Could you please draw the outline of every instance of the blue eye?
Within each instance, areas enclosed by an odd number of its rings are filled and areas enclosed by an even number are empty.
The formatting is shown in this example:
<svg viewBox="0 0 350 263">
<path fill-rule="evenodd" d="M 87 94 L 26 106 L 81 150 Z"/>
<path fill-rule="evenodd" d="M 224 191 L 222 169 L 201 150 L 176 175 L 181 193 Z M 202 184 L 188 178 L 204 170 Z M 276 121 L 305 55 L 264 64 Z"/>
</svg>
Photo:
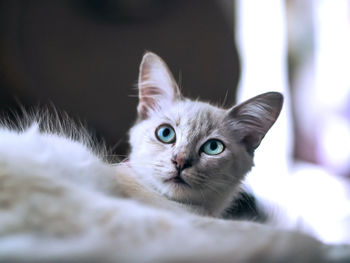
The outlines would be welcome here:
<svg viewBox="0 0 350 263">
<path fill-rule="evenodd" d="M 155 133 L 156 136 L 158 140 L 164 143 L 171 143 L 175 142 L 176 136 L 174 129 L 169 125 L 162 125 L 158 127 Z"/>
<path fill-rule="evenodd" d="M 209 139 L 202 147 L 202 151 L 207 154 L 210 155 L 215 155 L 219 154 L 223 152 L 225 148 L 223 143 L 220 141 L 216 139 Z"/>
</svg>

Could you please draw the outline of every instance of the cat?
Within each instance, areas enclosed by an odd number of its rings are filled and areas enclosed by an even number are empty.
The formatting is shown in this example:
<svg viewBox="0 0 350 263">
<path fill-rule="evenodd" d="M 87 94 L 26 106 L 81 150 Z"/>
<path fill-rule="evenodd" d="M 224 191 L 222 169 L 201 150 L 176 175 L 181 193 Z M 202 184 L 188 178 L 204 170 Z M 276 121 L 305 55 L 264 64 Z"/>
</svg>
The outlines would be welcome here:
<svg viewBox="0 0 350 263">
<path fill-rule="evenodd" d="M 131 150 L 129 158 L 130 165 L 141 180 L 161 194 L 175 201 L 196 207 L 198 212 L 213 216 L 220 216 L 238 194 L 241 182 L 253 165 L 253 158 L 254 152 L 267 132 L 276 120 L 282 107 L 283 97 L 280 93 L 270 92 L 257 96 L 241 104 L 226 110 L 203 102 L 191 100 L 183 97 L 170 71 L 164 61 L 155 54 L 148 52 L 144 56 L 140 66 L 138 120 L 130 131 L 130 140 Z"/>
<path fill-rule="evenodd" d="M 349 243 L 349 201 L 340 194 L 342 189 L 335 178 L 327 177 L 314 169 L 303 168 L 303 176 L 286 178 L 281 175 L 270 182 L 264 182 L 266 194 L 255 193 L 257 188 L 261 191 L 261 186 L 253 181 L 243 181 L 253 165 L 254 152 L 265 135 L 279 116 L 283 102 L 283 95 L 277 92 L 268 92 L 252 98 L 227 110 L 204 102 L 191 100 L 183 96 L 172 74 L 164 61 L 154 53 L 148 52 L 144 56 L 140 66 L 138 86 L 139 94 L 138 115 L 137 121 L 130 131 L 130 142 L 131 150 L 129 158 L 129 165 L 141 181 L 161 195 L 184 205 L 191 210 L 202 215 L 224 218 L 253 220 L 287 229 L 296 229 L 315 236 L 326 242 Z M 328 215 L 324 208 L 317 209 L 316 202 L 321 202 L 325 205 L 335 203 L 343 205 L 341 209 L 332 209 L 333 216 Z M 313 187 L 314 198 L 310 198 L 310 190 L 305 186 L 311 175 L 319 185 Z M 271 184 L 275 184 L 279 190 L 278 195 L 274 194 Z M 328 190 L 339 193 L 325 196 L 323 192 Z M 327 187 L 322 187 L 321 182 L 326 182 Z M 307 192 L 301 195 L 302 189 L 306 188 Z M 293 189 L 299 189 L 298 197 Z M 317 210 L 318 216 L 313 216 Z M 263 174 L 257 176 L 264 178 Z"/>
<path fill-rule="evenodd" d="M 43 113 L 32 116 L 26 115 L 21 123 L 15 125 L 3 120 L 0 126 L 0 262 L 7 262 L 347 262 L 350 258 L 350 248 L 345 246 L 328 246 L 302 233 L 280 230 L 253 222 L 224 220 L 212 216 L 218 216 L 236 192 L 244 173 L 251 168 L 253 152 L 266 131 L 277 117 L 281 102 L 281 96 L 274 93 L 259 96 L 227 111 L 221 110 L 207 104 L 181 99 L 183 103 L 194 103 L 190 110 L 212 109 L 229 117 L 238 127 L 233 134 L 223 138 L 219 132 L 213 137 L 200 137 L 204 142 L 197 141 L 196 153 L 207 154 L 227 154 L 227 158 L 231 158 L 234 148 L 242 154 L 243 166 L 237 168 L 237 172 L 224 179 L 230 192 L 219 198 L 209 191 L 203 193 L 214 201 L 198 199 L 197 194 L 189 194 L 186 184 L 199 183 L 187 177 L 198 172 L 184 173 L 192 166 L 199 170 L 198 157 L 189 162 L 186 158 L 176 157 L 173 166 L 182 173 L 166 173 L 170 186 L 166 186 L 168 182 L 157 181 L 160 174 L 142 161 L 156 156 L 157 147 L 170 147 L 176 137 L 179 143 L 182 135 L 178 127 L 169 120 L 164 124 L 173 126 L 165 126 L 149 120 L 161 108 L 171 101 L 153 100 L 161 95 L 155 88 L 143 95 L 140 88 L 139 119 L 130 132 L 131 149 L 130 160 L 122 163 L 109 163 L 106 157 L 108 153 L 104 147 L 98 146 L 82 128 L 73 124 L 67 119 L 59 120 Z M 167 69 L 159 58 L 152 54 L 147 53 L 142 61 L 140 77 L 152 74 L 145 66 L 149 58 L 155 59 L 159 70 Z M 257 119 L 253 117 L 257 115 L 264 117 L 263 129 L 240 129 L 244 127 L 255 127 Z M 149 138 L 151 144 L 143 149 L 140 140 Z M 141 78 L 140 85 L 155 85 Z M 227 143 L 226 138 L 233 139 L 235 148 Z M 244 123 L 241 116 L 250 116 Z M 225 122 L 219 122 L 220 127 L 225 127 Z M 269 117 L 261 113 L 274 113 Z M 160 114 L 159 121 L 167 115 Z M 184 124 L 180 119 L 178 125 Z M 212 207 L 217 203 L 219 208 Z M 156 139 L 168 144 L 164 145 Z M 172 162 L 165 158 L 164 162 Z"/>
</svg>

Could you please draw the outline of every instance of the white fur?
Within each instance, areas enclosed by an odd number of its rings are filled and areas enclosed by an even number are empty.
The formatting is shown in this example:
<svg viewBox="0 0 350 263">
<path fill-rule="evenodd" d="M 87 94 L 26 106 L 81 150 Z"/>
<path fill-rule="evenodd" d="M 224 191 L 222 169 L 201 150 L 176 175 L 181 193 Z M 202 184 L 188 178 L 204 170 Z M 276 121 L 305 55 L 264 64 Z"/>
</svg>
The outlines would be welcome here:
<svg viewBox="0 0 350 263">
<path fill-rule="evenodd" d="M 58 135 L 39 132 L 35 125 L 23 132 L 13 131 L 6 128 L 0 128 L 0 261 L 51 262 L 102 262 L 155 262 L 174 261 L 225 262 L 229 261 L 242 262 L 314 262 L 344 262 L 348 256 L 346 248 L 338 247 L 326 247 L 309 237 L 296 233 L 279 231 L 252 223 L 227 221 L 196 216 L 177 207 L 165 209 L 157 206 L 155 201 L 151 206 L 142 201 L 124 197 L 126 192 L 131 192 L 139 186 L 136 181 L 129 184 L 129 189 L 118 189 L 124 182 L 122 178 L 134 181 L 133 172 L 124 165 L 115 166 L 104 162 L 82 143 Z M 170 203 L 166 199 L 162 199 L 163 204 Z M 154 201 L 161 197 L 154 195 Z M 139 194 L 143 189 L 136 189 Z"/>
</svg>

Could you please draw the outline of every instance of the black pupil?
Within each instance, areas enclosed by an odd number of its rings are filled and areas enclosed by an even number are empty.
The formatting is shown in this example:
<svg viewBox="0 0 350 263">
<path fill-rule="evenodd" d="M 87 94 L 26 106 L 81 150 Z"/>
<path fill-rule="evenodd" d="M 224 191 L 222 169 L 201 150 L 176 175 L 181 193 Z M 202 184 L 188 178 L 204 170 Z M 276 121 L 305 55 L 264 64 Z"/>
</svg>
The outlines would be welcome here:
<svg viewBox="0 0 350 263">
<path fill-rule="evenodd" d="M 163 131 L 163 136 L 166 137 L 170 134 L 170 129 L 169 128 L 165 128 Z"/>
<path fill-rule="evenodd" d="M 218 146 L 218 143 L 216 141 L 212 141 L 210 144 L 210 150 L 216 150 Z"/>
</svg>

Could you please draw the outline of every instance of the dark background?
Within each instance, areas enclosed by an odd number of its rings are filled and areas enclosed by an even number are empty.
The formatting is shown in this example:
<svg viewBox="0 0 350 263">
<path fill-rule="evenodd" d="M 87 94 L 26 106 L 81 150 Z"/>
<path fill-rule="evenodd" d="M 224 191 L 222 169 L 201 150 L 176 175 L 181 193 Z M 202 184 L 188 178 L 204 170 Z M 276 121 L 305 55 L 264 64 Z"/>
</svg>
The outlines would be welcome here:
<svg viewBox="0 0 350 263">
<path fill-rule="evenodd" d="M 229 13 L 233 14 L 233 8 L 226 13 L 220 1 L 192 0 L 187 1 L 133 0 L 78 0 L 72 1 L 56 0 L 52 1 L 42 0 L 1 0 L 0 5 L 0 112 L 17 111 L 20 105 L 29 108 L 52 104 L 60 110 L 64 110 L 72 117 L 86 122 L 89 128 L 100 137 L 105 139 L 109 148 L 113 148 L 115 153 L 124 154 L 127 150 L 127 131 L 136 117 L 137 94 L 136 85 L 139 64 L 143 54 L 147 50 L 155 52 L 167 62 L 176 79 L 181 78 L 181 85 L 184 94 L 193 98 L 197 97 L 217 103 L 222 103 L 227 93 L 227 105 L 233 104 L 239 75 L 238 55 L 234 45 L 233 19 L 224 15 Z"/>
</svg>

